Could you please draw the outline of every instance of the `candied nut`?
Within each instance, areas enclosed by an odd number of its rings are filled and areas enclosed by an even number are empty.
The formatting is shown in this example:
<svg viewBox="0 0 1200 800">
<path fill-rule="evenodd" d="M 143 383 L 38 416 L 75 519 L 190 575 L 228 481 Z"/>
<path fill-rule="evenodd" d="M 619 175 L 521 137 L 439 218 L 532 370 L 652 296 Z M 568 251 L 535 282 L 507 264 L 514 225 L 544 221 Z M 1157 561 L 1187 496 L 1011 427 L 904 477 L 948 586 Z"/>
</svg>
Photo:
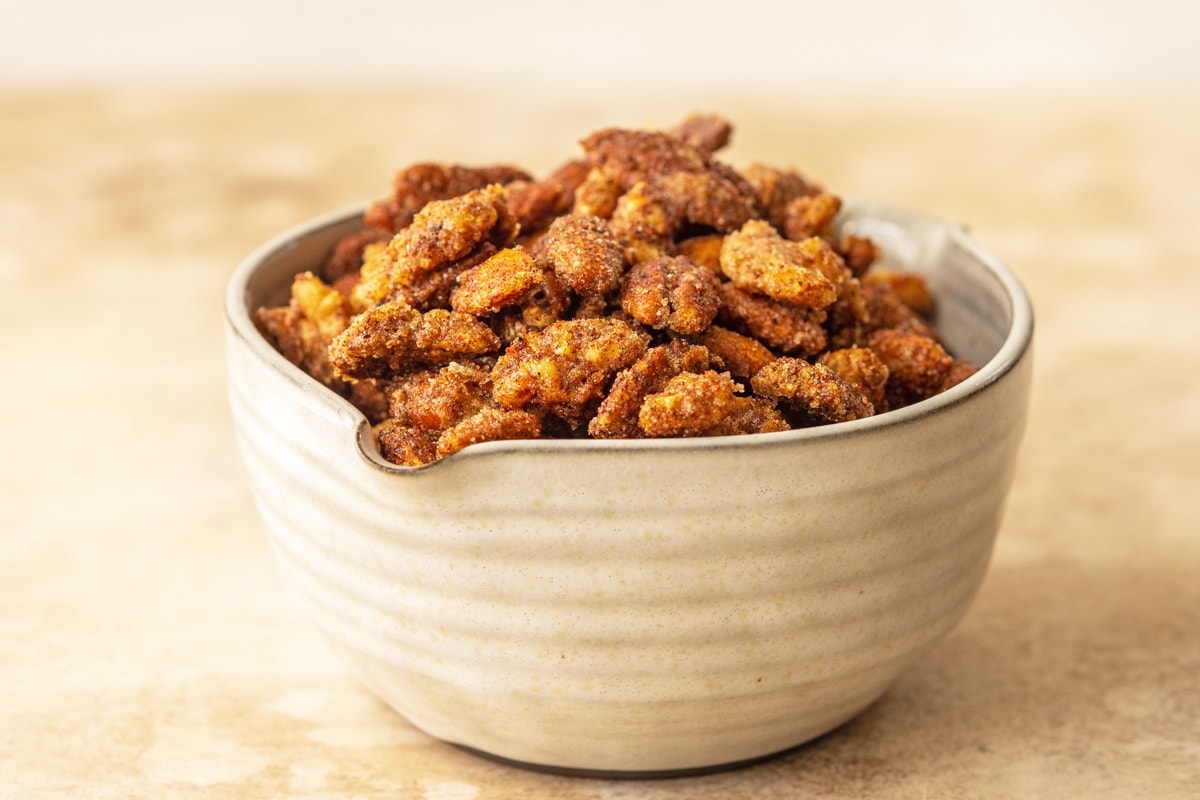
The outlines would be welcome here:
<svg viewBox="0 0 1200 800">
<path fill-rule="evenodd" d="M 296 303 L 283 306 L 257 309 L 254 316 L 255 324 L 266 339 L 290 362 L 323 384 L 329 385 L 334 379 L 332 368 L 329 364 L 326 350 L 328 343 L 321 335 L 318 326 L 306 317 Z"/>
<path fill-rule="evenodd" d="M 661 176 L 679 172 L 701 173 L 712 170 L 715 164 L 707 152 L 667 133 L 616 128 L 607 128 L 589 135 L 581 143 L 593 167 L 600 167 L 617 181 L 622 188 L 627 190 L 639 182 L 649 182 Z"/>
<path fill-rule="evenodd" d="M 392 301 L 373 308 L 357 316 L 347 329 L 334 340 L 329 348 L 329 358 L 336 371 L 343 376 L 358 378 L 385 378 L 415 366 L 443 364 L 493 352 L 500 348 L 500 341 L 489 327 L 471 315 L 443 309 L 434 309 L 423 313 L 400 301 Z"/>
<path fill-rule="evenodd" d="M 931 324 L 923 317 L 903 302 L 896 294 L 889 283 L 880 281 L 874 282 L 863 280 L 861 289 L 869 323 L 867 333 L 883 329 L 891 329 L 912 332 L 938 341 L 938 334 Z"/>
<path fill-rule="evenodd" d="M 543 328 L 556 321 L 565 317 L 571 307 L 572 297 L 569 291 L 562 283 L 552 269 L 545 269 L 541 285 L 534 290 L 522 307 L 523 318 L 530 327 Z"/>
<path fill-rule="evenodd" d="M 938 394 L 941 390 L 952 370 L 953 360 L 938 342 L 922 335 L 903 330 L 885 329 L 872 333 L 868 340 L 868 345 L 886 366 L 889 372 L 886 387 L 886 395 L 890 407 L 895 408 L 911 404 Z"/>
<path fill-rule="evenodd" d="M 258 309 L 254 316 L 255 323 L 266 339 L 287 359 L 310 376 L 352 403 L 374 424 L 386 416 L 386 398 L 373 380 L 353 380 L 337 375 L 329 360 L 328 351 L 329 342 L 321 333 L 316 323 L 307 318 L 297 302 L 282 307 Z"/>
<path fill-rule="evenodd" d="M 827 367 L 791 357 L 781 357 L 766 366 L 751 379 L 751 385 L 758 395 L 772 399 L 798 413 L 811 425 L 855 420 L 874 414 L 874 409 L 861 392 Z"/>
<path fill-rule="evenodd" d="M 354 307 L 365 309 L 387 300 L 403 299 L 411 306 L 427 311 L 431 308 L 447 306 L 458 275 L 483 261 L 516 236 L 516 224 L 504 202 L 503 188 L 492 186 L 457 198 L 435 201 L 421 210 L 413 223 L 396 235 L 384 246 L 367 246 L 362 259 L 362 278 L 355 292 Z"/>
<path fill-rule="evenodd" d="M 612 377 L 638 358 L 646 349 L 647 337 L 620 320 L 611 317 L 559 321 L 542 330 L 529 332 L 516 339 L 498 359 L 492 371 L 493 397 L 500 406 L 511 409 L 530 407 L 546 410 L 575 426 L 585 423 L 599 403 Z"/>
<path fill-rule="evenodd" d="M 594 217 L 568 215 L 557 218 L 550 226 L 540 243 L 540 250 L 562 283 L 581 295 L 601 295 L 616 289 L 625 267 L 621 246 L 604 220 Z"/>
<path fill-rule="evenodd" d="M 388 407 L 388 397 L 377 381 L 369 379 L 345 381 L 340 393 L 360 411 L 361 411 L 371 424 L 376 424 L 387 417 Z"/>
<path fill-rule="evenodd" d="M 294 276 L 289 304 L 279 308 L 259 308 L 255 315 L 255 321 L 260 330 L 282 355 L 312 377 L 351 402 L 373 423 L 382 419 L 386 412 L 386 397 L 373 380 L 357 380 L 337 374 L 330 361 L 328 350 L 331 341 L 349 326 L 354 312 L 349 296 L 326 284 L 311 272 L 303 272 Z"/>
<path fill-rule="evenodd" d="M 492 243 L 484 242 L 464 258 L 444 265 L 430 272 L 417 276 L 411 276 L 406 283 L 396 289 L 394 299 L 400 299 L 417 309 L 424 311 L 451 306 L 451 295 L 463 274 L 484 262 L 499 251 Z"/>
<path fill-rule="evenodd" d="M 573 313 L 572 318 L 577 319 L 596 318 L 606 316 L 610 313 L 610 306 L 608 298 L 603 295 L 591 295 L 580 298 Z"/>
<path fill-rule="evenodd" d="M 745 185 L 729 180 L 727 175 L 717 172 L 677 172 L 656 177 L 650 183 L 653 192 L 663 198 L 669 206 L 677 210 L 682 219 L 695 225 L 709 227 L 723 233 L 734 231 L 756 216 L 756 209 L 752 195 Z"/>
<path fill-rule="evenodd" d="M 450 199 L 493 184 L 507 184 L 514 181 L 530 181 L 533 177 L 523 170 L 505 165 L 474 167 L 428 163 L 418 163 L 396 173 L 393 178 L 391 195 L 385 200 L 371 204 L 364 214 L 366 226 L 383 229 L 393 234 L 408 226 L 419 211 L 432 201 Z"/>
<path fill-rule="evenodd" d="M 782 232 L 786 238 L 798 241 L 814 236 L 825 236 L 842 206 L 841 199 L 834 195 L 822 192 L 814 195 L 805 195 L 795 198 L 784 207 Z"/>
<path fill-rule="evenodd" d="M 569 212 L 572 206 L 574 194 L 578 188 L 585 180 L 591 169 L 590 163 L 585 159 L 574 159 L 563 164 L 546 177 L 544 182 L 558 187 L 561 193 L 559 206 L 560 214 Z"/>
<path fill-rule="evenodd" d="M 880 257 L 880 251 L 876 244 L 869 238 L 851 235 L 845 235 L 835 248 L 854 277 L 861 278 Z"/>
<path fill-rule="evenodd" d="M 677 340 L 665 345 L 650 348 L 632 364 L 617 374 L 608 392 L 588 426 L 588 434 L 596 438 L 634 438 L 642 435 L 638 422 L 638 414 L 646 395 L 662 390 L 670 379 L 682 372 L 700 372 L 709 369 L 708 351 L 703 347 L 691 346 Z"/>
<path fill-rule="evenodd" d="M 403 466 L 417 466 L 431 462 L 437 458 L 437 441 L 440 435 L 438 431 L 405 425 L 393 419 L 386 419 L 376 427 L 375 433 L 381 455 L 388 461 Z"/>
<path fill-rule="evenodd" d="M 321 336 L 327 342 L 331 340 L 348 326 L 352 315 L 352 310 L 349 300 L 334 288 L 326 284 L 312 272 L 303 272 L 294 277 L 291 289 L 292 297 L 307 318 L 316 325 Z"/>
<path fill-rule="evenodd" d="M 700 265 L 705 266 L 716 272 L 720 272 L 719 256 L 724 240 L 724 236 L 720 234 L 707 234 L 688 238 L 676 243 L 676 250 L 679 255 L 685 256 Z"/>
<path fill-rule="evenodd" d="M 359 280 L 350 297 L 351 303 L 356 312 L 361 312 L 387 299 L 395 289 L 392 283 L 391 272 L 394 260 L 389 241 L 374 242 L 364 248 L 359 274 Z"/>
<path fill-rule="evenodd" d="M 979 371 L 979 367 L 973 363 L 966 360 L 956 359 L 941 388 L 941 391 L 945 391 L 959 384 Z"/>
<path fill-rule="evenodd" d="M 777 432 L 791 430 L 791 426 L 773 402 L 765 398 L 753 396 L 736 396 L 727 416 L 705 434 L 711 436 L 717 436 Z"/>
<path fill-rule="evenodd" d="M 664 257 L 655 258 L 637 265 L 628 272 L 620 293 L 621 306 L 632 318 L 654 329 L 666 328 L 684 334 L 698 333 L 708 327 L 717 314 L 720 303 L 716 276 L 712 271 L 684 257 Z"/>
<path fill-rule="evenodd" d="M 461 274 L 485 261 L 499 250 L 495 244 L 484 241 L 474 248 L 463 258 L 443 264 L 422 274 L 404 272 L 398 264 L 395 250 L 389 242 L 386 246 L 372 245 L 365 250 L 360 280 L 353 293 L 352 304 L 359 313 L 387 300 L 402 300 L 423 311 L 438 307 L 447 307 L 450 303 L 450 296 Z"/>
<path fill-rule="evenodd" d="M 638 425 L 648 437 L 699 436 L 717 426 L 734 410 L 739 387 L 729 374 L 707 370 L 700 373 L 682 372 L 670 379 L 661 391 L 646 396 L 638 413 Z"/>
<path fill-rule="evenodd" d="M 384 228 L 367 227 L 361 230 L 343 237 L 337 243 L 321 269 L 321 278 L 332 283 L 347 275 L 355 273 L 361 269 L 365 250 L 369 245 L 390 240 L 392 233 Z"/>
<path fill-rule="evenodd" d="M 389 416 L 402 424 L 433 430 L 445 430 L 489 404 L 491 400 L 491 383 L 490 370 L 471 363 L 451 362 L 437 371 L 419 370 L 395 382 L 389 393 Z"/>
<path fill-rule="evenodd" d="M 785 230 L 786 211 L 789 204 L 797 198 L 818 193 L 820 189 L 810 183 L 794 170 L 783 170 L 755 162 L 742 170 L 743 175 L 753 188 L 757 205 L 763 216 L 776 230 Z"/>
<path fill-rule="evenodd" d="M 826 333 L 822 325 L 826 318 L 826 311 L 793 305 L 743 291 L 731 283 L 721 283 L 718 288 L 721 300 L 719 319 L 730 327 L 753 336 L 781 353 L 805 356 L 819 352 L 826 347 Z"/>
<path fill-rule="evenodd" d="M 622 191 L 618 182 L 601 168 L 592 168 L 585 179 L 575 190 L 572 213 L 579 216 L 592 216 L 609 220 L 613 214 Z"/>
<path fill-rule="evenodd" d="M 674 249 L 673 237 L 679 222 L 679 213 L 664 198 L 654 193 L 647 183 L 637 183 L 620 197 L 609 222 L 610 230 L 622 245 L 624 258 L 629 264 L 635 264 L 662 255 L 671 255 Z"/>
<path fill-rule="evenodd" d="M 888 375 L 887 367 L 883 362 L 871 349 L 859 347 L 849 347 L 824 353 L 819 359 L 817 363 L 829 368 L 841 378 L 856 388 L 872 406 L 877 414 L 888 409 L 885 392 Z"/>
<path fill-rule="evenodd" d="M 505 307 L 519 303 L 536 287 L 541 285 L 543 280 L 543 269 L 535 264 L 534 259 L 520 246 L 499 251 L 480 264 L 458 275 L 457 286 L 450 294 L 450 305 L 455 310 L 479 316 L 496 312 Z"/>
<path fill-rule="evenodd" d="M 564 205 L 566 196 L 563 187 L 551 181 L 512 181 L 504 187 L 507 207 L 515 221 L 517 229 L 524 235 L 543 230 L 560 214 L 568 208 L 570 204 Z"/>
<path fill-rule="evenodd" d="M 503 186 L 494 184 L 450 199 L 432 201 L 418 212 L 410 225 L 398 233 L 389 244 L 388 250 L 394 261 L 394 271 L 402 279 L 425 274 L 443 265 L 465 257 L 479 244 L 486 240 L 500 246 L 509 244 L 517 233 L 516 223 L 507 208 Z"/>
<path fill-rule="evenodd" d="M 707 153 L 712 153 L 723 148 L 729 143 L 733 128 L 727 120 L 717 114 L 691 114 L 667 133 Z"/>
<path fill-rule="evenodd" d="M 831 349 L 838 349 L 865 344 L 865 339 L 871 329 L 872 321 L 870 306 L 860 280 L 849 276 L 838 288 L 838 299 L 826 309 L 825 329 L 827 334 L 826 348 Z"/>
<path fill-rule="evenodd" d="M 837 299 L 837 284 L 831 275 L 837 275 L 844 269 L 839 258 L 822 238 L 812 237 L 797 243 L 783 238 L 767 222 L 752 219 L 739 230 L 725 237 L 720 256 L 721 271 L 739 288 L 796 305 L 820 309 L 832 304 Z"/>
<path fill-rule="evenodd" d="M 693 341 L 707 349 L 713 358 L 734 377 L 748 379 L 777 357 L 769 349 L 756 339 L 730 330 L 717 325 L 713 325 L 699 334 L 691 337 Z"/>
<path fill-rule="evenodd" d="M 540 330 L 567 316 L 570 310 L 572 298 L 570 294 L 557 278 L 552 269 L 541 270 L 541 279 L 524 297 L 517 306 L 504 309 L 499 315 L 491 317 L 489 321 L 506 347 L 521 334 L 531 330 Z"/>
<path fill-rule="evenodd" d="M 260 330 L 287 359 L 320 382 L 340 392 L 342 388 L 340 380 L 334 374 L 327 355 L 328 343 L 348 325 L 351 312 L 348 301 L 344 296 L 308 271 L 293 276 L 289 305 L 276 308 L 259 308 L 254 317 Z"/>
<path fill-rule="evenodd" d="M 357 313 L 359 309 L 354 305 L 353 298 L 357 288 L 361 280 L 361 272 L 357 271 L 343 275 L 330 283 L 333 288 L 346 298 L 352 313 Z"/>
<path fill-rule="evenodd" d="M 588 136 L 582 143 L 593 165 L 601 168 L 627 191 L 639 183 L 647 184 L 689 221 L 726 231 L 735 229 L 755 215 L 756 209 L 754 188 L 740 173 L 712 158 L 709 152 L 673 135 L 661 132 L 606 129 Z"/>
<path fill-rule="evenodd" d="M 436 442 L 436 458 L 443 458 L 470 445 L 490 441 L 539 438 L 542 432 L 541 421 L 537 415 L 521 410 L 507 410 L 488 406 L 465 418 L 441 433 Z"/>
<path fill-rule="evenodd" d="M 524 321 L 523 309 L 516 307 L 509 307 L 488 318 L 489 326 L 497 336 L 501 343 L 501 349 L 505 348 L 521 335 L 531 330 L 536 330 L 546 326 L 531 326 Z"/>
<path fill-rule="evenodd" d="M 885 284 L 900 302 L 921 316 L 927 318 L 931 317 L 935 309 L 934 297 L 924 277 L 914 272 L 887 267 L 877 267 L 866 274 L 862 280 L 867 285 Z"/>
</svg>

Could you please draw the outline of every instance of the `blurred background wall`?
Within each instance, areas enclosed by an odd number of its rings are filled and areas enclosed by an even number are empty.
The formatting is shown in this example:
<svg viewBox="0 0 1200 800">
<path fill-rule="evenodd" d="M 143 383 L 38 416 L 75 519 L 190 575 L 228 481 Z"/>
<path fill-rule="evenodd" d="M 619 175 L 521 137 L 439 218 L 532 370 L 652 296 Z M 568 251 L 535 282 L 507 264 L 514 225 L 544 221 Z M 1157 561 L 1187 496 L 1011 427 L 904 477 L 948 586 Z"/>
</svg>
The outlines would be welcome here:
<svg viewBox="0 0 1200 800">
<path fill-rule="evenodd" d="M 301 0 L 23 0 L 0 0 L 0 83 L 7 85 L 150 84 L 309 86 L 376 85 L 465 85 L 516 92 L 540 91 L 705 89 L 772 92 L 898 89 L 940 91 L 987 89 L 1090 92 L 1200 88 L 1200 4 L 1184 0 L 907 0 L 848 0 L 821 4 L 783 0 L 670 1 L 610 0 L 606 2 L 439 0 L 418 2 Z"/>
</svg>

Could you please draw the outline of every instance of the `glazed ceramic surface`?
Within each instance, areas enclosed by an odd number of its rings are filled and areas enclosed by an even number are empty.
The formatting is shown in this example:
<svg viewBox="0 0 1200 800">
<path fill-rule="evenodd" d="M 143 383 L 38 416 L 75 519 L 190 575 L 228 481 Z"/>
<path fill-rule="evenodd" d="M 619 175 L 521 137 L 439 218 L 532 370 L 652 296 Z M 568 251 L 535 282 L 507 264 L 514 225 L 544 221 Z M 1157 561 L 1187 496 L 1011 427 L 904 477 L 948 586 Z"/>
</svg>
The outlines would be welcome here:
<svg viewBox="0 0 1200 800">
<path fill-rule="evenodd" d="M 428 734 L 503 758 L 554 768 L 645 772 L 707 768 L 772 754 L 827 732 L 864 709 L 964 615 L 987 569 L 1023 429 L 1030 382 L 1031 307 L 1015 278 L 956 227 L 894 209 L 849 202 L 843 226 L 876 239 L 892 263 L 924 272 L 940 301 L 938 325 L 953 352 L 983 366 L 977 375 L 933 400 L 863 420 L 807 430 L 709 439 L 604 441 L 511 441 L 477 445 L 423 468 L 399 468 L 380 458 L 367 422 L 353 407 L 290 365 L 257 332 L 249 315 L 259 305 L 285 302 L 293 273 L 317 266 L 338 237 L 358 228 L 361 208 L 321 218 L 266 245 L 244 262 L 230 281 L 227 298 L 230 401 L 251 486 L 282 570 L 306 612 L 380 697 Z"/>
</svg>

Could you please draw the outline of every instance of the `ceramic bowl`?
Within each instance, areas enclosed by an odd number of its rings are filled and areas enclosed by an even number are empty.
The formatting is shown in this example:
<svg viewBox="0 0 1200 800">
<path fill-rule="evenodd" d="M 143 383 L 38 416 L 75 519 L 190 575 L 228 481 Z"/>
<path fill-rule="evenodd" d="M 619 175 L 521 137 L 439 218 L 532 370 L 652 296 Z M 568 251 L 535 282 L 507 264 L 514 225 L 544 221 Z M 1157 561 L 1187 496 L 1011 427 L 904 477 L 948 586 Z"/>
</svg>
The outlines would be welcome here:
<svg viewBox="0 0 1200 800">
<path fill-rule="evenodd" d="M 361 207 L 330 215 L 289 231 L 252 254 L 234 273 L 227 290 L 229 394 L 240 448 L 272 548 L 300 604 L 369 688 L 412 723 L 432 736 L 507 760 L 554 769 L 638 773 L 710 769 L 768 756 L 821 735 L 860 713 L 963 617 L 986 572 L 1022 438 L 1031 376 L 1032 310 L 1016 278 L 958 227 L 899 210 L 849 200 L 840 224 L 876 240 L 892 263 L 924 272 L 940 301 L 938 324 L 952 351 L 983 366 L 974 377 L 933 399 L 864 420 L 790 432 L 700 439 L 604 441 L 509 441 L 480 444 L 424 467 L 399 468 L 381 459 L 364 416 L 283 359 L 257 331 L 250 315 L 258 305 L 285 302 L 293 273 L 317 266 L 335 241 L 359 226 Z"/>
</svg>

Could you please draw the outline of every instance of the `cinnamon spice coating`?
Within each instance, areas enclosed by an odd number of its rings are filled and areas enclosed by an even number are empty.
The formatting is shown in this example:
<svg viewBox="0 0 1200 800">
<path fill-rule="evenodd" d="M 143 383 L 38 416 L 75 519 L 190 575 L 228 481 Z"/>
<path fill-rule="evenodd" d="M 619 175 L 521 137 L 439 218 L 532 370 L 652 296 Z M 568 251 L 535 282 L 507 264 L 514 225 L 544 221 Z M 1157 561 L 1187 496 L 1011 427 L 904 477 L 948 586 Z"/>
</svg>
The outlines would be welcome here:
<svg viewBox="0 0 1200 800">
<path fill-rule="evenodd" d="M 450 199 L 490 185 L 532 180 L 532 176 L 520 168 L 504 165 L 470 167 L 462 165 L 429 163 L 415 164 L 397 172 L 393 178 L 391 193 L 387 198 L 371 204 L 363 215 L 366 227 L 381 229 L 393 234 L 410 225 L 416 214 L 432 201 Z"/>
<path fill-rule="evenodd" d="M 350 300 L 335 288 L 326 284 L 311 272 L 303 272 L 294 277 L 289 305 L 272 308 L 259 308 L 255 315 L 255 322 L 260 331 L 285 358 L 333 391 L 349 400 L 373 422 L 386 416 L 386 397 L 374 381 L 350 379 L 337 373 L 330 361 L 328 349 L 332 340 L 349 325 L 353 312 Z"/>
<path fill-rule="evenodd" d="M 402 277 L 419 276 L 445 264 L 466 257 L 479 243 L 490 239 L 494 244 L 503 245 L 512 241 L 517 231 L 517 224 L 508 209 L 504 189 L 497 184 L 453 198 L 430 202 L 415 215 L 412 224 L 399 232 L 389 245 L 389 253 L 393 256 L 398 274 Z"/>
<path fill-rule="evenodd" d="M 673 255 L 675 251 L 674 238 L 681 221 L 679 209 L 660 192 L 643 181 L 633 185 L 619 197 L 608 221 L 608 227 L 623 247 L 623 257 L 628 264 L 633 265 L 664 255 Z"/>
<path fill-rule="evenodd" d="M 650 194 L 660 196 L 675 209 L 680 219 L 714 228 L 722 232 L 734 230 L 757 214 L 754 187 L 737 171 L 711 157 L 711 153 L 684 138 L 661 132 L 628 130 L 611 128 L 592 134 L 581 142 L 592 164 L 607 172 L 626 192 L 640 182 L 650 187 Z"/>
<path fill-rule="evenodd" d="M 399 301 L 391 301 L 358 315 L 347 329 L 333 340 L 328 349 L 330 362 L 338 375 L 351 378 L 386 378 L 415 366 L 444 364 L 454 361 L 495 352 L 500 346 L 499 340 L 490 328 L 471 315 L 437 308 L 423 313 Z"/>
<path fill-rule="evenodd" d="M 777 357 L 770 349 L 757 339 L 714 324 L 701 333 L 690 338 L 691 340 L 707 349 L 716 363 L 735 377 L 748 379 Z"/>
<path fill-rule="evenodd" d="M 697 113 L 688 116 L 678 125 L 669 131 L 671 135 L 707 153 L 712 153 L 725 147 L 731 139 L 733 128 L 729 122 L 719 115 Z"/>
<path fill-rule="evenodd" d="M 862 347 L 849 347 L 843 349 L 828 351 L 821 356 L 817 363 L 830 369 L 840 378 L 858 390 L 871 405 L 877 414 L 888 409 L 885 391 L 889 373 L 885 363 L 872 350 Z"/>
<path fill-rule="evenodd" d="M 926 280 L 916 273 L 887 267 L 881 267 L 864 276 L 863 282 L 870 286 L 880 285 L 888 287 L 896 299 L 916 313 L 926 318 L 931 317 L 935 310 L 934 296 Z"/>
<path fill-rule="evenodd" d="M 465 271 L 457 276 L 457 285 L 450 295 L 450 305 L 453 310 L 479 316 L 497 313 L 501 308 L 518 303 L 543 282 L 543 271 L 523 248 L 518 246 L 499 251 L 480 264 Z"/>
<path fill-rule="evenodd" d="M 588 433 L 595 438 L 637 438 L 644 435 L 638 424 L 639 414 L 646 397 L 664 389 L 668 381 L 684 372 L 701 372 L 708 369 L 710 361 L 708 351 L 704 347 L 688 345 L 680 340 L 675 340 L 666 345 L 650 348 L 632 364 L 617 374 L 609 391 L 588 426 Z"/>
<path fill-rule="evenodd" d="M 389 417 L 400 424 L 438 431 L 444 430 L 491 403 L 491 383 L 490 370 L 471 363 L 451 362 L 439 370 L 425 369 L 416 371 L 396 381 L 389 392 Z"/>
<path fill-rule="evenodd" d="M 516 339 L 497 360 L 492 372 L 493 397 L 500 406 L 510 409 L 540 410 L 555 415 L 574 427 L 585 425 L 599 405 L 613 376 L 637 359 L 646 349 L 648 337 L 616 318 L 590 318 L 557 322 L 542 330 L 530 332 Z"/>
<path fill-rule="evenodd" d="M 699 436 L 717 426 L 733 411 L 739 387 L 728 374 L 708 370 L 700 373 L 683 372 L 670 379 L 662 390 L 646 397 L 638 412 L 638 426 L 648 437 Z"/>
<path fill-rule="evenodd" d="M 488 405 L 444 431 L 438 437 L 435 449 L 436 458 L 443 458 L 470 445 L 490 441 L 540 438 L 542 431 L 541 419 L 535 414 L 521 410 L 507 410 Z"/>
<path fill-rule="evenodd" d="M 888 402 L 894 407 L 912 404 L 941 393 L 954 365 L 954 360 L 937 341 L 923 335 L 905 330 L 886 329 L 877 331 L 870 336 L 867 344 L 889 370 L 885 389 Z"/>
<path fill-rule="evenodd" d="M 712 270 L 696 264 L 685 257 L 672 257 L 659 256 L 630 268 L 620 292 L 621 307 L 634 319 L 654 329 L 667 329 L 683 334 L 698 333 L 707 329 L 717 314 L 721 302 L 717 279 Z"/>
<path fill-rule="evenodd" d="M 553 222 L 540 242 L 540 251 L 561 282 L 581 295 L 602 295 L 616 289 L 625 266 L 620 245 L 605 221 L 597 217 L 588 217 L 571 214 L 560 217 Z"/>
<path fill-rule="evenodd" d="M 875 409 L 859 390 L 825 366 L 790 357 L 783 357 L 767 365 L 750 380 L 756 394 L 775 400 L 798 415 L 808 424 L 822 424 L 849 421 L 871 416 Z"/>
<path fill-rule="evenodd" d="M 439 431 L 405 425 L 397 420 L 388 418 L 375 428 L 376 440 L 381 454 L 386 460 L 401 466 L 419 466 L 437 460 L 437 442 L 440 435 Z"/>
<path fill-rule="evenodd" d="M 827 236 L 836 216 L 841 208 L 841 200 L 836 196 L 823 192 L 812 195 L 803 195 L 792 200 L 783 209 L 782 231 L 785 237 L 792 240 L 799 241 L 815 236 Z"/>
<path fill-rule="evenodd" d="M 380 453 L 391 463 L 417 467 L 486 441 L 554 437 L 623 438 L 748 435 L 850 421 L 922 401 L 971 378 L 978 368 L 947 353 L 936 327 L 937 299 L 922 276 L 894 268 L 872 240 L 840 230 L 841 198 L 794 170 L 757 164 L 738 171 L 716 157 L 732 137 L 732 125 L 715 114 L 695 114 L 663 132 L 605 128 L 581 140 L 582 154 L 540 179 L 517 167 L 419 163 L 395 173 L 389 195 L 366 208 L 362 230 L 342 238 L 323 262 L 296 276 L 287 303 L 254 314 L 260 331 L 289 361 L 356 405 L 373 425 Z"/>
<path fill-rule="evenodd" d="M 741 290 L 729 281 L 717 285 L 721 303 L 718 319 L 731 328 L 751 336 L 779 353 L 807 356 L 825 349 L 827 336 L 824 326 L 827 316 L 826 310 L 789 304 Z"/>
<path fill-rule="evenodd" d="M 821 238 L 813 237 L 797 242 L 785 239 L 767 223 L 761 220 L 748 221 L 740 230 L 726 236 L 720 254 L 721 271 L 739 288 L 798 306 L 821 309 L 833 303 L 837 296 L 837 277 L 844 268 L 840 258 Z"/>
<path fill-rule="evenodd" d="M 786 211 L 789 205 L 798 198 L 820 193 L 820 189 L 811 183 L 795 170 L 783 169 L 755 162 L 741 171 L 753 189 L 756 203 L 762 218 L 777 230 L 784 230 L 786 226 Z"/>
</svg>

